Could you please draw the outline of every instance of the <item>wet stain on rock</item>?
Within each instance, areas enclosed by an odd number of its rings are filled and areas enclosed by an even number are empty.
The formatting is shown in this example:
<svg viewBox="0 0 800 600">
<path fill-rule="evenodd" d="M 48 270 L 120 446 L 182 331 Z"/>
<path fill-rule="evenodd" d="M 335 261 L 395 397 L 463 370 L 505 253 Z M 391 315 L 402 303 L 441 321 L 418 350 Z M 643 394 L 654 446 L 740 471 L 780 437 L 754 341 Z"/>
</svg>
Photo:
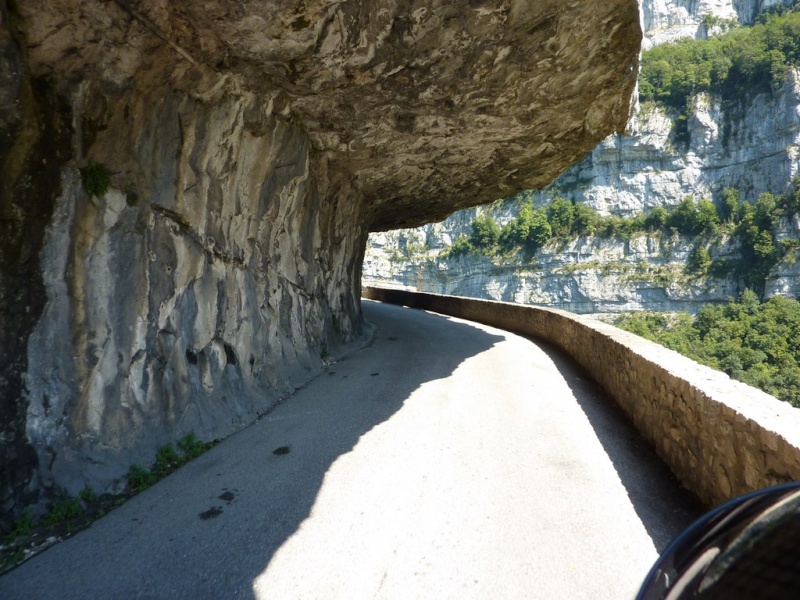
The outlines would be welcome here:
<svg viewBox="0 0 800 600">
<path fill-rule="evenodd" d="M 228 503 L 230 506 L 231 502 L 235 499 L 235 494 L 231 491 L 225 491 L 224 493 L 217 497 L 220 499 Z"/>
<path fill-rule="evenodd" d="M 374 372 L 370 374 L 372 377 L 378 376 L 380 374 L 377 372 Z"/>
<path fill-rule="evenodd" d="M 217 517 L 223 513 L 222 508 L 214 506 L 203 512 L 199 514 L 200 520 L 208 520 Z"/>
<path fill-rule="evenodd" d="M 281 446 L 273 450 L 273 454 L 278 455 L 284 455 L 289 454 L 291 450 L 290 446 Z"/>
</svg>

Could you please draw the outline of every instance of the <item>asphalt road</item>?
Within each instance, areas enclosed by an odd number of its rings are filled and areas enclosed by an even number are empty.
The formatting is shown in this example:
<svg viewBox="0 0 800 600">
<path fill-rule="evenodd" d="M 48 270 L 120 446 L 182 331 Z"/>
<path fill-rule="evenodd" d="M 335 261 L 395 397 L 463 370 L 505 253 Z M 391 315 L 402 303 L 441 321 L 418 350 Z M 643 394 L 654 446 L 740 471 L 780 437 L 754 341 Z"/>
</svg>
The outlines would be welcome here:
<svg viewBox="0 0 800 600">
<path fill-rule="evenodd" d="M 111 598 L 402 599 L 486 598 L 599 599 L 631 598 L 662 547 L 697 515 L 696 509 L 613 406 L 557 352 L 506 332 L 458 320 L 364 301 L 365 317 L 377 327 L 373 344 L 339 362 L 255 424 L 242 431 L 76 535 L 0 577 L 0 598 L 73 599 Z"/>
</svg>

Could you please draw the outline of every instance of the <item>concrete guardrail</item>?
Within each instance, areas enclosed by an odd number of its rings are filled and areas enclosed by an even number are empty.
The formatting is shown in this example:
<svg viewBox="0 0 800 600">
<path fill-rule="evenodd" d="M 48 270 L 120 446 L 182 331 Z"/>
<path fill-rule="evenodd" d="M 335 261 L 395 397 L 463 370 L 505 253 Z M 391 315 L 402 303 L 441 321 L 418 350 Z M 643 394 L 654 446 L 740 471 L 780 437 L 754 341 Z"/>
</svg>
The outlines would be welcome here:
<svg viewBox="0 0 800 600">
<path fill-rule="evenodd" d="M 671 350 L 605 323 L 559 310 L 507 303 L 380 288 L 363 288 L 364 298 L 431 311 L 481 323 L 553 343 L 569 355 L 616 400 L 646 439 L 650 441 L 684 486 L 708 506 L 714 506 L 732 497 L 763 487 L 800 479 L 800 410 L 757 389 L 729 378 L 726 374 L 701 365 Z"/>
</svg>

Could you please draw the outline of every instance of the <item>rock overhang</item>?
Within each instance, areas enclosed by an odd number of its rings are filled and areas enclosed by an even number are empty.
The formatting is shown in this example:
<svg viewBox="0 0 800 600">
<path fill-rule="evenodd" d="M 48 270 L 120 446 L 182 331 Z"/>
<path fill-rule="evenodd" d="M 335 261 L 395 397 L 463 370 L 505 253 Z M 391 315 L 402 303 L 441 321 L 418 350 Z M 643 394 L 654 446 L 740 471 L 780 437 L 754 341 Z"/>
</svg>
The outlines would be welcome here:
<svg viewBox="0 0 800 600">
<path fill-rule="evenodd" d="M 489 202 L 523 189 L 544 187 L 611 132 L 625 130 L 637 77 L 641 29 L 637 2 L 482 1 L 466 0 L 440 2 L 376 2 L 367 11 L 361 2 L 317 3 L 317 10 L 292 14 L 289 2 L 279 13 L 301 42 L 287 40 L 277 52 L 284 57 L 283 85 L 292 108 L 318 150 L 329 153 L 338 170 L 348 173 L 366 200 L 369 230 L 384 230 L 443 218 L 457 208 Z M 269 57 L 249 56 L 250 60 L 269 63 Z"/>
<path fill-rule="evenodd" d="M 439 219 L 458 209 L 492 201 L 524 189 L 543 188 L 610 133 L 624 130 L 630 115 L 642 35 L 637 0 L 611 0 L 604 2 L 545 0 L 383 0 L 372 2 L 349 0 L 281 0 L 241 2 L 234 0 L 196 0 L 173 6 L 160 0 L 87 2 L 75 10 L 74 0 L 25 3 L 32 62 L 67 82 L 99 70 L 107 84 L 121 88 L 132 85 L 204 86 L 206 95 L 234 88 L 255 91 L 264 112 L 279 115 L 304 128 L 316 153 L 363 203 L 367 229 L 375 231 L 412 226 Z M 64 23 L 71 8 L 82 23 Z M 44 14 L 63 16 L 60 24 Z"/>
<path fill-rule="evenodd" d="M 147 464 L 159 446 L 192 432 L 204 439 L 223 437 L 252 421 L 322 367 L 322 356 L 360 338 L 360 273 L 367 232 L 437 220 L 456 210 L 548 183 L 610 132 L 625 128 L 635 83 L 641 34 L 636 0 L 583 1 L 473 0 L 185 0 L 30 0 L 0 3 L 0 79 L 8 83 L 0 97 L 0 224 L 8 234 L 0 244 L 0 336 L 9 342 L 0 361 L 0 532 L 28 505 L 80 491 L 86 484 L 107 492 L 119 485 L 132 462 Z M 96 165 L 111 173 L 107 192 L 86 190 L 78 171 Z"/>
</svg>

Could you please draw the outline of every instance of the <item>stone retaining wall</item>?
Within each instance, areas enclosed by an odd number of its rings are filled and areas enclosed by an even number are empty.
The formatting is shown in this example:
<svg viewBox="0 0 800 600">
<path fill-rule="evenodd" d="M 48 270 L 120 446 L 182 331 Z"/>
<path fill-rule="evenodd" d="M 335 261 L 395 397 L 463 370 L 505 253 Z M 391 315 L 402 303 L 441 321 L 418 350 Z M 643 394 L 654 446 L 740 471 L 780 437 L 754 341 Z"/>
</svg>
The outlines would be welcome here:
<svg viewBox="0 0 800 600">
<path fill-rule="evenodd" d="M 762 487 L 800 479 L 800 410 L 750 386 L 733 380 L 723 373 L 701 365 L 673 351 L 607 324 L 559 310 L 465 298 L 365 287 L 361 295 L 365 298 L 422 309 L 466 319 L 546 340 L 562 348 L 596 380 L 620 405 L 685 486 L 710 507 L 730 498 Z"/>
</svg>

